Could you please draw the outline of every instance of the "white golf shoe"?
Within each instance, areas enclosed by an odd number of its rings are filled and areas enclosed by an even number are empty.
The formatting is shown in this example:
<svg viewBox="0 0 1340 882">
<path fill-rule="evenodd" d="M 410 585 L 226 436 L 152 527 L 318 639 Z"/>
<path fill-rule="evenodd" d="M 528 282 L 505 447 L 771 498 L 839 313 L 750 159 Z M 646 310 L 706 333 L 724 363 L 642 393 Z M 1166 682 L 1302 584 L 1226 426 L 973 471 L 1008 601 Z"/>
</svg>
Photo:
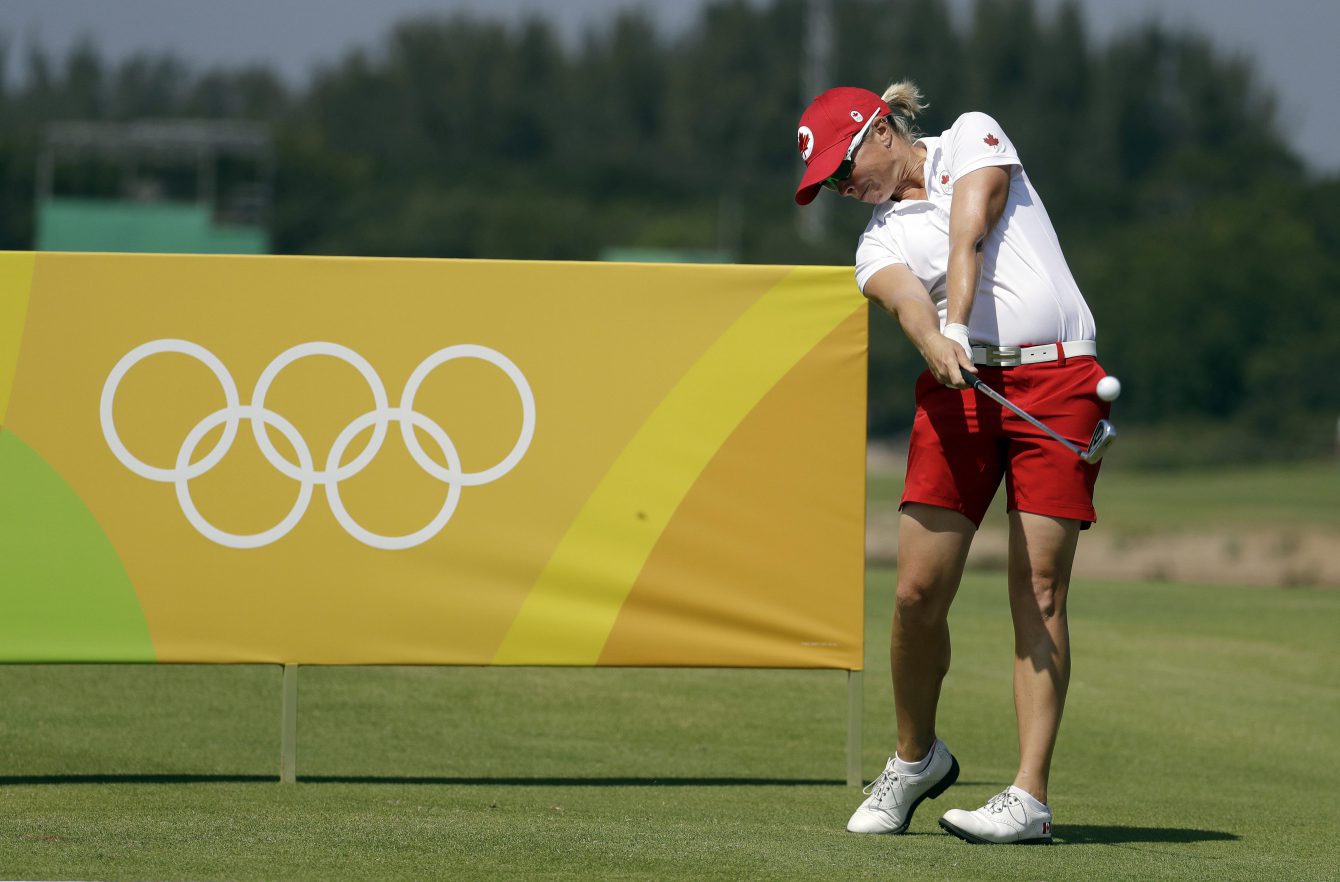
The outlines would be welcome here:
<svg viewBox="0 0 1340 882">
<path fill-rule="evenodd" d="M 851 832 L 877 834 L 901 834 L 907 830 L 915 810 L 924 799 L 937 797 L 958 779 L 959 765 L 942 741 L 937 739 L 932 745 L 929 761 L 922 772 L 913 775 L 895 771 L 895 758 L 890 758 L 883 773 L 863 791 L 869 795 L 850 818 L 846 829 Z"/>
<path fill-rule="evenodd" d="M 944 830 L 968 842 L 978 844 L 1050 844 L 1052 840 L 1052 813 L 1045 805 L 1040 811 L 1030 806 L 1035 800 L 1022 798 L 1027 793 L 1012 786 L 991 799 L 986 805 L 973 811 L 956 809 L 948 811 L 939 822 Z"/>
</svg>

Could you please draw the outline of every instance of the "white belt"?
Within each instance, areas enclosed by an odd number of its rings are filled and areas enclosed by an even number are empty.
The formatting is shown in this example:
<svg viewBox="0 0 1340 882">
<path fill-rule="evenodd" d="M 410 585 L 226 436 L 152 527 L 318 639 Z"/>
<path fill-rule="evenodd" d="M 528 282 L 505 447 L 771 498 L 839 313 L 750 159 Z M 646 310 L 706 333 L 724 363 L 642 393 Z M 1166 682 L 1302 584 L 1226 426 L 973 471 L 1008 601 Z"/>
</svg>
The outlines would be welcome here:
<svg viewBox="0 0 1340 882">
<path fill-rule="evenodd" d="M 1007 367 L 1056 361 L 1061 357 L 1063 351 L 1065 357 L 1096 356 L 1097 352 L 1096 342 L 1091 340 L 1083 340 L 1024 347 L 973 345 L 973 359 L 976 364 L 997 367 Z"/>
</svg>

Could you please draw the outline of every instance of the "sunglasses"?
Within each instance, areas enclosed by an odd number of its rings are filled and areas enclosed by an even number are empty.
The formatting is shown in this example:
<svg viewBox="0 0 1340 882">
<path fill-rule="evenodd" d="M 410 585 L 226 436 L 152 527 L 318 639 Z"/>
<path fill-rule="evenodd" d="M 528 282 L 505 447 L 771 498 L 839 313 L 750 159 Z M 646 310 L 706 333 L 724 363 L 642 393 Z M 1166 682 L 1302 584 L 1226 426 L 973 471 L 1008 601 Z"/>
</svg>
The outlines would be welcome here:
<svg viewBox="0 0 1340 882">
<path fill-rule="evenodd" d="M 860 147 L 867 132 L 878 117 L 873 115 L 855 135 L 842 161 L 832 175 L 823 180 L 822 185 L 832 190 L 836 190 L 849 179 L 854 169 L 854 158 Z"/>
</svg>

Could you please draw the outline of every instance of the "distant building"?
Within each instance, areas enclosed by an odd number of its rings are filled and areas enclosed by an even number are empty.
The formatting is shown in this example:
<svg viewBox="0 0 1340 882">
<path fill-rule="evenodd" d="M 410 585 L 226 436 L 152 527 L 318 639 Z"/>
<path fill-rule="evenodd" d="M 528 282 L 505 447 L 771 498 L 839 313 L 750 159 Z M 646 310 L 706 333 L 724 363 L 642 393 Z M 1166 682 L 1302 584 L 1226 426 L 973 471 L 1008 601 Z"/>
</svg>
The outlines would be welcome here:
<svg viewBox="0 0 1340 882">
<path fill-rule="evenodd" d="M 48 126 L 37 163 L 36 250 L 256 254 L 269 252 L 269 219 L 275 159 L 267 126 L 258 123 L 220 120 L 152 120 L 123 123 L 60 122 Z"/>
</svg>

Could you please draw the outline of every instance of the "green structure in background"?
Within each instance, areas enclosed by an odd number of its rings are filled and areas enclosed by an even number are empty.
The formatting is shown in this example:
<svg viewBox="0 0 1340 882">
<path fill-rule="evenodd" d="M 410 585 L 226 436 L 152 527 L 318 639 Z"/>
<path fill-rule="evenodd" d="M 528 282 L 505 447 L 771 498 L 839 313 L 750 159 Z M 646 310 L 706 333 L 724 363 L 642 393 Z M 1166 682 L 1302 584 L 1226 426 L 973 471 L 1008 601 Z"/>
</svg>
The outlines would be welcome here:
<svg viewBox="0 0 1340 882">
<path fill-rule="evenodd" d="M 38 205 L 37 249 L 47 251 L 139 252 L 260 254 L 268 252 L 267 234 L 262 227 L 221 225 L 213 222 L 209 205 L 188 203 L 135 203 L 113 200 L 52 198 Z"/>
<path fill-rule="evenodd" d="M 600 252 L 600 260 L 618 262 L 685 263 L 708 264 L 723 264 L 733 262 L 733 255 L 726 250 L 704 248 L 700 249 L 668 248 L 630 246 L 626 247 L 610 246 Z"/>
<path fill-rule="evenodd" d="M 269 252 L 268 224 L 274 163 L 269 135 L 265 125 L 239 121 L 171 120 L 111 124 L 75 122 L 56 123 L 49 127 L 38 162 L 35 248 L 47 251 L 83 251 L 258 254 Z"/>
</svg>

